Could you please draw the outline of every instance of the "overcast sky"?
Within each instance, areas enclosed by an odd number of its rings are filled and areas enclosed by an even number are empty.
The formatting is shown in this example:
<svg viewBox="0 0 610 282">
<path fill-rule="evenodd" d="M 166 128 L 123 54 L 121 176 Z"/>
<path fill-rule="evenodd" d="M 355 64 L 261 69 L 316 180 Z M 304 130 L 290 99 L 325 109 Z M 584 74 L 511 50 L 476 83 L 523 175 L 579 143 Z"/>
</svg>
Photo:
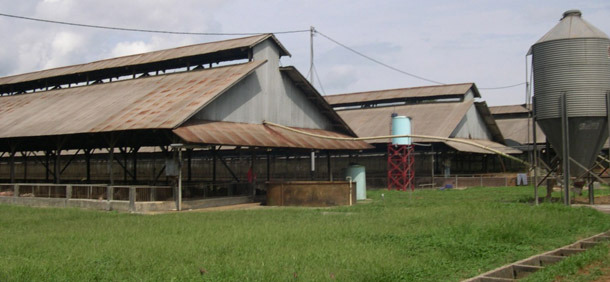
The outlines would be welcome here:
<svg viewBox="0 0 610 282">
<path fill-rule="evenodd" d="M 583 18 L 610 35 L 610 1 L 537 1 L 533 0 L 491 1 L 462 0 L 418 1 L 399 0 L 395 1 L 322 0 L 302 1 L 182 0 L 178 1 L 138 0 L 121 1 L 115 0 L 24 0 L 18 1 L 0 0 L 0 13 L 87 24 L 134 28 L 197 32 L 221 32 L 230 33 L 267 32 L 309 29 L 310 25 L 326 35 L 380 61 L 407 72 L 435 81 L 446 83 L 476 82 L 489 106 L 525 103 L 525 86 L 496 90 L 484 89 L 521 83 L 525 81 L 525 56 L 530 46 L 554 26 L 567 9 L 581 9 Z M 112 31 L 57 25 L 0 17 L 0 34 L 2 41 L 0 52 L 0 76 L 9 75 L 191 44 L 228 39 L 232 36 L 186 36 Z M 356 55 L 319 35 L 314 38 L 315 62 L 319 78 L 314 84 L 322 94 L 331 94 L 430 85 L 434 83 L 410 77 L 388 69 Z M 282 65 L 295 65 L 305 76 L 309 70 L 310 49 L 309 33 L 277 34 L 279 39 L 291 53 L 292 57 L 282 59 Z"/>
</svg>

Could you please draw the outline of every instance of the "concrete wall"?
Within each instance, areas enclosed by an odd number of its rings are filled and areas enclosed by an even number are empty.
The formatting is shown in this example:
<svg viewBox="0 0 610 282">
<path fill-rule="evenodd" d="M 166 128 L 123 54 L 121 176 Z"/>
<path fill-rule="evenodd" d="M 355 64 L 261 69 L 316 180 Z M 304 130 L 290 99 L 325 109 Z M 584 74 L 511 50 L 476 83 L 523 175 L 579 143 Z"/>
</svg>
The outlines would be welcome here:
<svg viewBox="0 0 610 282">
<path fill-rule="evenodd" d="M 492 140 L 492 136 L 487 127 L 483 119 L 480 115 L 473 104 L 451 135 L 449 136 L 454 137 L 472 139 L 483 139 Z"/>
<path fill-rule="evenodd" d="M 264 120 L 295 127 L 331 129 L 330 122 L 327 117 L 320 113 L 320 109 L 310 102 L 304 93 L 296 87 L 292 81 L 279 71 L 279 51 L 273 42 L 268 40 L 254 47 L 253 60 L 268 60 L 252 74 L 230 89 L 197 114 L 195 118 L 201 120 L 209 120 L 251 123 L 260 124 Z"/>
</svg>

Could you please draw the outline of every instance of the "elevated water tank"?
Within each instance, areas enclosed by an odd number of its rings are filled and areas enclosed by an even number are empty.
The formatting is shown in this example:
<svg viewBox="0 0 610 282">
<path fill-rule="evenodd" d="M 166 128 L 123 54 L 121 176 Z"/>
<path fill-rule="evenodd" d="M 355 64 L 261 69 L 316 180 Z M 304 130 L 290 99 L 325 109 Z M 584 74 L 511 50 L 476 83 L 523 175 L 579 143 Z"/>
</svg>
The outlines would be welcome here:
<svg viewBox="0 0 610 282">
<path fill-rule="evenodd" d="M 394 115 L 393 113 L 392 118 L 391 135 L 407 135 L 411 134 L 411 119 L 410 117 Z M 392 138 L 392 145 L 411 145 L 411 137 L 403 137 L 401 138 Z"/>
<path fill-rule="evenodd" d="M 584 20 L 580 11 L 576 10 L 570 10 L 565 12 L 559 23 L 532 46 L 530 50 L 533 64 L 535 108 L 538 124 L 560 157 L 563 149 L 561 127 L 561 97 L 565 94 L 566 98 L 569 133 L 569 145 L 570 157 L 586 167 L 591 167 L 608 136 L 606 101 L 606 94 L 610 89 L 610 40 L 607 35 Z M 578 165 L 571 165 L 570 173 L 574 176 L 578 176 L 586 171 Z"/>
</svg>

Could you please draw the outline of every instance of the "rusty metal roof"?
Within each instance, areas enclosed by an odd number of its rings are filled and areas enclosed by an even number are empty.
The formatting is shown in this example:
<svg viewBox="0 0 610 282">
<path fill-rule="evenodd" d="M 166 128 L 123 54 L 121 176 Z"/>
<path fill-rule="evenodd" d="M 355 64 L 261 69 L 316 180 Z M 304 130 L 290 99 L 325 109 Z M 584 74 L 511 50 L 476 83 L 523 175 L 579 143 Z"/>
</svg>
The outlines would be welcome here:
<svg viewBox="0 0 610 282">
<path fill-rule="evenodd" d="M 489 107 L 490 110 L 492 115 L 509 114 L 525 114 L 529 113 L 528 109 L 522 104 L 518 105 L 511 105 L 495 106 Z"/>
<path fill-rule="evenodd" d="M 407 116 L 412 118 L 412 133 L 418 135 L 425 135 L 449 138 L 469 109 L 475 104 L 473 100 L 461 102 L 429 103 L 372 108 L 355 109 L 338 111 L 339 115 L 348 123 L 358 136 L 362 137 L 390 135 L 391 119 L 391 113 Z M 490 154 L 490 152 L 474 146 L 455 142 L 448 142 L 417 138 L 413 138 L 413 142 L 420 142 L 424 143 L 437 142 L 444 143 L 457 150 L 465 152 L 481 153 Z M 470 140 L 505 153 L 520 153 L 521 151 L 508 147 L 500 143 L 489 140 L 477 140 Z M 370 143 L 389 143 L 390 139 L 384 140 L 379 139 L 368 141 Z"/>
<path fill-rule="evenodd" d="M 520 150 L 506 146 L 502 144 L 490 140 L 478 139 L 472 139 L 454 138 L 457 140 L 465 140 L 479 144 L 489 148 L 494 149 L 503 153 L 508 154 L 519 154 L 523 152 Z M 453 148 L 459 151 L 464 152 L 476 153 L 485 154 L 492 154 L 492 152 L 475 146 L 463 143 L 449 141 L 443 142 Z"/>
<path fill-rule="evenodd" d="M 324 96 L 328 103 L 334 106 L 370 102 L 376 101 L 381 102 L 392 101 L 411 98 L 432 98 L 436 99 L 446 97 L 465 95 L 468 91 L 472 89 L 475 97 L 480 98 L 480 94 L 474 83 L 464 83 L 460 84 L 453 84 L 430 86 L 407 88 L 372 91 L 332 95 Z"/>
<path fill-rule="evenodd" d="M 507 119 L 496 119 L 496 122 L 506 140 L 509 141 L 511 140 L 523 145 L 529 144 L 533 144 L 533 138 L 531 130 L 531 120 L 528 124 L 528 118 L 511 118 Z M 544 132 L 537 125 L 536 138 L 538 143 L 545 143 L 546 138 Z"/>
<path fill-rule="evenodd" d="M 368 149 L 373 147 L 362 141 L 343 141 L 323 139 L 300 134 L 278 128 L 274 128 L 260 124 L 255 124 L 213 121 L 189 121 L 189 122 L 173 130 L 173 132 L 187 142 L 191 143 L 216 144 L 240 146 L 270 147 L 285 148 L 296 148 L 338 150 Z M 294 128 L 296 129 L 311 133 L 336 137 L 352 137 L 347 135 L 320 129 L 314 129 Z"/>
<path fill-rule="evenodd" d="M 53 86 L 70 82 L 74 83 L 83 81 L 107 78 L 111 76 L 127 75 L 166 68 L 184 67 L 192 59 L 191 66 L 204 62 L 212 63 L 226 60 L 247 59 L 249 55 L 247 50 L 268 39 L 273 40 L 279 47 L 281 55 L 291 55 L 272 34 L 263 34 L 254 36 L 193 45 L 114 58 L 82 64 L 63 67 L 4 77 L 0 77 L 0 89 L 4 92 L 9 92 L 9 89 L 27 89 L 35 87 L 44 88 L 46 84 Z"/>
<path fill-rule="evenodd" d="M 0 97 L 0 138 L 42 136 L 88 133 L 143 129 L 173 129 L 185 121 L 218 96 L 266 62 L 264 61 L 254 61 L 247 63 L 215 68 L 128 80 L 28 94 Z"/>
<path fill-rule="evenodd" d="M 342 110 L 338 111 L 338 113 L 356 133 L 360 137 L 390 135 L 391 118 L 391 114 L 395 112 L 399 115 L 407 116 L 412 118 L 412 134 L 425 135 L 444 137 L 449 137 L 472 106 L 474 102 L 470 100 L 471 101 L 447 103 L 434 103 L 410 105 L 404 105 L 392 107 L 364 108 L 365 109 Z M 390 140 L 374 140 L 370 143 L 386 143 Z M 430 140 L 419 140 L 414 137 L 414 142 L 426 142 Z"/>
</svg>

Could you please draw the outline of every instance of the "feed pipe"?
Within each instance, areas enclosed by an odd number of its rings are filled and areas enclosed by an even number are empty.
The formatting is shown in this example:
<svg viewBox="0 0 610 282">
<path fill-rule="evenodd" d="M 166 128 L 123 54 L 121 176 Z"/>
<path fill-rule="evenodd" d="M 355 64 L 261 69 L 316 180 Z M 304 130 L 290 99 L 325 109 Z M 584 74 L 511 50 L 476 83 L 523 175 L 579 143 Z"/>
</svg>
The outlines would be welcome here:
<svg viewBox="0 0 610 282">
<path fill-rule="evenodd" d="M 492 148 L 470 141 L 452 138 L 441 137 L 437 136 L 419 135 L 414 134 L 394 135 L 377 136 L 369 137 L 338 137 L 328 136 L 306 132 L 271 122 L 263 121 L 263 125 L 274 126 L 286 130 L 300 134 L 318 138 L 325 139 L 344 141 L 360 141 L 381 139 L 398 138 L 408 138 L 406 137 L 417 138 L 435 140 L 448 141 L 466 144 L 477 147 L 496 154 L 515 161 L 528 166 L 531 166 L 531 164 L 518 158 L 514 157 L 502 152 Z"/>
</svg>

